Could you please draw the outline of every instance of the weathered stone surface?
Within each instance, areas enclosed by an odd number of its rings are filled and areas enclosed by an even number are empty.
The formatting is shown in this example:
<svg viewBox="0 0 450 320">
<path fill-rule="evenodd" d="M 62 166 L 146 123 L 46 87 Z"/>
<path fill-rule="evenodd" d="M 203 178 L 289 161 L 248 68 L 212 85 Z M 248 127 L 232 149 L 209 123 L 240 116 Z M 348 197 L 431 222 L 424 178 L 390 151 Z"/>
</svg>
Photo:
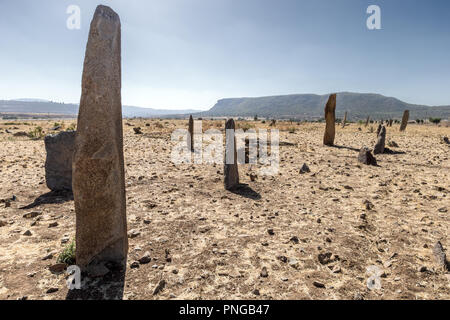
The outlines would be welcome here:
<svg viewBox="0 0 450 320">
<path fill-rule="evenodd" d="M 122 109 L 121 102 L 121 26 L 119 16 L 107 6 L 98 6 L 91 23 L 85 57 L 82 81 L 82 89 L 73 162 L 73 189 L 76 214 L 76 253 L 77 265 L 83 269 L 90 265 L 100 264 L 108 261 L 125 265 L 128 249 L 123 147 Z"/>
<path fill-rule="evenodd" d="M 335 125 L 336 117 L 335 119 L 336 98 L 336 94 L 332 94 L 329 98 L 327 103 L 325 107 L 325 116 L 326 126 L 324 138 L 324 145 L 332 146 L 334 145 L 335 133 Z"/>
<path fill-rule="evenodd" d="M 45 165 L 46 183 L 48 188 L 53 191 L 72 190 L 72 162 L 75 140 L 75 131 L 65 131 L 55 135 L 49 135 L 45 137 L 44 141 L 47 155 Z"/>
<path fill-rule="evenodd" d="M 225 189 L 230 190 L 237 186 L 239 183 L 239 177 L 237 159 L 236 141 L 235 132 L 235 123 L 233 119 L 229 119 L 226 123 L 225 127 L 226 135 L 225 162 L 224 160 L 224 183 Z"/>
<path fill-rule="evenodd" d="M 368 165 L 372 165 L 376 166 L 377 164 L 376 158 L 372 155 L 371 151 L 366 147 L 362 147 L 364 148 L 361 148 L 358 157 L 358 161 L 361 163 Z"/>
<path fill-rule="evenodd" d="M 378 135 L 378 139 L 376 144 L 374 148 L 374 154 L 380 154 L 384 153 L 385 148 L 386 134 L 386 130 L 385 126 L 382 126 L 380 131 Z"/>
<path fill-rule="evenodd" d="M 189 120 L 189 126 L 188 128 L 189 136 L 187 141 L 188 145 L 188 151 L 189 149 L 192 153 L 194 150 L 194 121 L 192 115 L 190 115 Z"/>
<path fill-rule="evenodd" d="M 403 115 L 401 124 L 400 129 L 400 131 L 404 131 L 406 129 L 409 118 L 409 110 L 405 110 Z"/>
</svg>

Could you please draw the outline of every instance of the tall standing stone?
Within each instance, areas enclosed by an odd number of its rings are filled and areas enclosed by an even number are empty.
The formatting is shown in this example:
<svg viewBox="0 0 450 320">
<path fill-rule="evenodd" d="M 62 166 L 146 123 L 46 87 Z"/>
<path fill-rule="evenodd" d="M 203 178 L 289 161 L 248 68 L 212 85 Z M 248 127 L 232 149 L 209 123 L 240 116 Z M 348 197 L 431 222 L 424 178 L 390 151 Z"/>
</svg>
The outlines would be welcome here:
<svg viewBox="0 0 450 320">
<path fill-rule="evenodd" d="M 336 120 L 335 116 L 336 102 L 336 94 L 331 94 L 325 107 L 325 114 L 326 126 L 324 138 L 324 145 L 332 146 L 334 145 L 335 133 L 335 124 Z"/>
<path fill-rule="evenodd" d="M 386 127 L 384 126 L 382 126 L 378 135 L 378 139 L 376 144 L 374 148 L 374 154 L 380 154 L 384 153 L 385 148 L 386 132 Z"/>
<path fill-rule="evenodd" d="M 108 7 L 100 5 L 96 9 L 90 28 L 89 37 L 86 49 L 82 81 L 82 88 L 73 162 L 73 189 L 76 214 L 76 264 L 83 269 L 88 266 L 95 266 L 110 261 L 120 265 L 125 265 L 128 250 L 123 143 L 121 92 L 121 23 L 118 15 Z"/>
<path fill-rule="evenodd" d="M 382 128 L 382 124 L 379 124 L 377 128 L 377 137 L 378 137 Z"/>
<path fill-rule="evenodd" d="M 400 131 L 404 131 L 406 129 L 409 118 L 409 110 L 405 110 L 403 115 L 401 124 L 400 129 Z"/>
<path fill-rule="evenodd" d="M 235 132 L 235 123 L 233 119 L 229 119 L 225 125 L 226 138 L 225 149 L 224 174 L 224 185 L 226 190 L 231 190 L 236 187 L 239 183 L 239 177 L 237 159 L 236 141 Z"/>
<path fill-rule="evenodd" d="M 189 136 L 187 142 L 188 140 L 188 148 L 192 153 L 194 150 L 194 121 L 192 115 L 190 115 L 189 120 L 188 128 Z"/>
<path fill-rule="evenodd" d="M 346 124 L 347 120 L 347 112 L 346 110 L 343 121 L 342 122 L 342 127 L 344 128 Z"/>
<path fill-rule="evenodd" d="M 46 183 L 49 189 L 53 191 L 61 191 L 65 190 L 70 191 L 72 190 L 72 161 L 74 149 L 75 137 L 75 131 L 64 131 L 54 135 L 47 135 L 44 140 L 47 154 L 45 165 Z"/>
<path fill-rule="evenodd" d="M 368 125 L 370 120 L 370 116 L 368 116 L 366 121 L 365 126 L 366 128 Z"/>
</svg>

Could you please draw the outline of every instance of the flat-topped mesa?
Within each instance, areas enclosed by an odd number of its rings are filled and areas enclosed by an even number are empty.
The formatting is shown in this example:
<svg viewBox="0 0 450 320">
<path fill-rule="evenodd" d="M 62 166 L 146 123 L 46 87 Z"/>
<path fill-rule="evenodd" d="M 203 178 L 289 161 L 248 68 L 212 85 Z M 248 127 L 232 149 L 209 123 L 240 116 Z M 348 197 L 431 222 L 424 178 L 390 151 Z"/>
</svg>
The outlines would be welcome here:
<svg viewBox="0 0 450 320">
<path fill-rule="evenodd" d="M 235 133 L 235 123 L 233 119 L 228 119 L 225 125 L 226 141 L 225 146 L 224 169 L 224 185 L 226 190 L 231 190 L 235 188 L 239 183 L 239 178 L 237 158 L 236 140 Z"/>
<path fill-rule="evenodd" d="M 335 125 L 336 119 L 335 115 L 336 103 L 336 94 L 331 94 L 325 107 L 325 117 L 326 125 L 324 139 L 323 143 L 328 146 L 332 146 L 334 145 L 335 133 Z"/>
<path fill-rule="evenodd" d="M 404 131 L 406 128 L 408 123 L 409 117 L 409 110 L 405 110 L 403 115 L 401 125 L 400 127 L 400 131 Z"/>
<path fill-rule="evenodd" d="M 82 80 L 82 88 L 73 161 L 73 189 L 76 214 L 76 264 L 83 269 L 107 262 L 125 265 L 128 250 L 123 142 L 121 91 L 121 25 L 119 17 L 113 10 L 105 6 L 98 6 L 91 23 L 85 56 Z"/>
<path fill-rule="evenodd" d="M 188 147 L 188 151 L 189 149 L 192 153 L 194 150 L 194 121 L 192 115 L 190 115 L 189 120 L 188 129 L 189 135 L 187 141 Z"/>
<path fill-rule="evenodd" d="M 378 136 L 377 142 L 374 148 L 373 152 L 375 155 L 384 153 L 385 149 L 386 133 L 386 128 L 385 126 L 381 126 Z"/>
</svg>

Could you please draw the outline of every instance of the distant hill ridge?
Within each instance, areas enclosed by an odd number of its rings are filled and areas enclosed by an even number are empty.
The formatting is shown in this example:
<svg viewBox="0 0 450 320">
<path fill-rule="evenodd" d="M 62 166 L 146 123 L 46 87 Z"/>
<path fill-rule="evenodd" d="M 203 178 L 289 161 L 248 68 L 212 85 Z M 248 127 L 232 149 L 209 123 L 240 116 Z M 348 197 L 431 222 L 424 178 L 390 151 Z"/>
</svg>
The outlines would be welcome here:
<svg viewBox="0 0 450 320">
<path fill-rule="evenodd" d="M 252 117 L 256 116 L 268 118 L 287 119 L 317 119 L 323 117 L 324 107 L 329 95 L 302 94 L 285 95 L 248 98 L 233 98 L 221 99 L 208 111 L 201 112 L 194 110 L 168 110 L 123 106 L 123 117 L 183 117 L 187 114 L 192 114 L 198 117 Z M 450 106 L 431 106 L 411 104 L 392 97 L 387 97 L 380 94 L 364 93 L 340 92 L 337 96 L 336 115 L 341 118 L 347 110 L 349 120 L 365 119 L 368 115 L 373 119 L 400 118 L 404 110 L 410 110 L 410 120 L 437 117 L 445 119 L 450 118 Z M 0 100 L 0 113 L 29 113 L 73 115 L 78 115 L 78 105 L 28 99 L 20 100 Z"/>
<path fill-rule="evenodd" d="M 279 118 L 317 118 L 323 117 L 324 107 L 330 94 L 323 95 L 309 94 L 294 94 L 287 95 L 247 98 L 232 98 L 219 100 L 213 108 L 208 111 L 200 113 L 203 116 L 210 116 L 214 117 L 225 116 L 229 116 L 252 117 L 256 115 L 260 117 Z M 446 118 L 450 117 L 450 106 L 443 106 L 433 107 L 422 105 L 409 104 L 393 97 L 387 97 L 379 94 L 367 93 L 361 93 L 341 92 L 337 94 L 337 103 L 336 112 L 337 116 L 342 116 L 347 110 L 349 115 L 349 119 L 357 120 L 370 116 L 374 119 L 379 119 L 396 118 L 401 117 L 403 111 L 407 109 L 411 111 L 411 117 L 416 117 L 420 118 L 429 117 L 439 117 Z"/>
<path fill-rule="evenodd" d="M 79 106 L 76 104 L 59 103 L 50 101 L 31 99 L 20 99 L 18 100 L 0 100 L 0 113 L 17 113 L 52 114 L 71 115 L 76 116 L 78 113 Z M 196 113 L 200 111 L 196 110 L 170 110 L 145 108 L 130 106 L 123 106 L 123 117 L 153 117 L 176 114 Z"/>
</svg>

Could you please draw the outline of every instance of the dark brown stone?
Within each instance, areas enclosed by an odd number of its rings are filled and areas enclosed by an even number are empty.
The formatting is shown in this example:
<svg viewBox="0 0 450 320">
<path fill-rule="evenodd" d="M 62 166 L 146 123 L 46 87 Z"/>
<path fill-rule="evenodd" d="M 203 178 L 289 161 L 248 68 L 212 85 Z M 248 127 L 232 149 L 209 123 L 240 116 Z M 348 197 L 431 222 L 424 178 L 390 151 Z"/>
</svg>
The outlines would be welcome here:
<svg viewBox="0 0 450 320">
<path fill-rule="evenodd" d="M 336 120 L 335 116 L 336 102 L 336 94 L 332 94 L 329 98 L 327 103 L 325 107 L 325 117 L 326 125 L 324 139 L 323 141 L 324 145 L 331 146 L 335 145 L 334 144 L 335 134 L 335 124 Z"/>
<path fill-rule="evenodd" d="M 376 144 L 374 148 L 374 154 L 380 154 L 384 153 L 385 149 L 386 134 L 386 130 L 385 126 L 382 126 L 380 131 L 378 135 L 378 139 Z"/>
<path fill-rule="evenodd" d="M 406 128 L 408 123 L 409 117 L 409 110 L 405 110 L 403 115 L 401 125 L 400 127 L 400 131 L 404 131 Z"/>
<path fill-rule="evenodd" d="M 225 149 L 224 170 L 224 183 L 225 189 L 230 190 L 236 187 L 239 183 L 239 177 L 237 159 L 236 141 L 235 132 L 235 123 L 233 119 L 229 119 L 226 123 L 225 127 L 226 137 Z"/>
</svg>

